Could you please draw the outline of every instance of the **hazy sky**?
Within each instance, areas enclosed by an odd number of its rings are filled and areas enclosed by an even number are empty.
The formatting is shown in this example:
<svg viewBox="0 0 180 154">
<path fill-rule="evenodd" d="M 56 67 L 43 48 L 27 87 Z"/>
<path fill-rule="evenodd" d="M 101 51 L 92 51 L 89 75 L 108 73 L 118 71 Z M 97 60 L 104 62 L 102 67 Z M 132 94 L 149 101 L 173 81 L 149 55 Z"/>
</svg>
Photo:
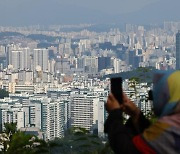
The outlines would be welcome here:
<svg viewBox="0 0 180 154">
<path fill-rule="evenodd" d="M 140 9 L 144 6 L 157 1 L 159 0 L 59 0 L 68 3 L 66 2 L 76 5 L 93 9 L 97 10 L 101 10 L 99 11 L 112 14 L 131 12 L 132 12 L 136 10 Z"/>
<path fill-rule="evenodd" d="M 46 5 L 47 3 L 47 7 L 50 3 L 50 2 L 54 4 L 55 5 L 60 5 L 58 6 L 65 5 L 72 5 L 76 6 L 100 11 L 105 13 L 112 14 L 131 12 L 140 9 L 144 6 L 157 1 L 159 0 L 0 0 L 0 5 L 5 5 L 6 7 L 9 6 L 9 8 L 19 8 L 20 6 L 29 5 L 29 9 L 32 6 L 36 5 L 36 3 L 42 3 L 42 5 Z"/>
<path fill-rule="evenodd" d="M 180 4 L 180 0 L 0 0 L 0 25 L 18 25 L 41 24 L 52 24 L 75 23 L 103 23 L 107 22 L 144 23 L 154 23 L 166 21 L 180 20 L 180 10 L 179 8 Z"/>
</svg>

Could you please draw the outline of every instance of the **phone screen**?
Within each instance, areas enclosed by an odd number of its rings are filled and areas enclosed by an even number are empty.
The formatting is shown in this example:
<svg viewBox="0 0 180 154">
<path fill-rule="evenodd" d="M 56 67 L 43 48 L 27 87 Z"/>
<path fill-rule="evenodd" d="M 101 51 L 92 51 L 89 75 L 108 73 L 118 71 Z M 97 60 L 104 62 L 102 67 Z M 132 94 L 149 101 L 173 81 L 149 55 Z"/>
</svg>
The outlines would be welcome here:
<svg viewBox="0 0 180 154">
<path fill-rule="evenodd" d="M 111 78 L 111 92 L 118 101 L 120 103 L 122 103 L 123 102 L 122 97 L 122 78 L 120 77 L 116 77 L 118 78 Z"/>
</svg>

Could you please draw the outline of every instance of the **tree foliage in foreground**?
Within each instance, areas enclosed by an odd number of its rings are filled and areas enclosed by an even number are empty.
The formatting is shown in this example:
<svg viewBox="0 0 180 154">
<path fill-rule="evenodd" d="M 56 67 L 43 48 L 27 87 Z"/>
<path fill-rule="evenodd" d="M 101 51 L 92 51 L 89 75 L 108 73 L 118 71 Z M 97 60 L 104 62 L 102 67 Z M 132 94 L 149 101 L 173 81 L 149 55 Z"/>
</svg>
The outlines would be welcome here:
<svg viewBox="0 0 180 154">
<path fill-rule="evenodd" d="M 48 143 L 52 149 L 51 150 L 52 153 L 56 154 L 60 153 L 67 154 L 65 153 L 76 154 L 96 154 L 101 153 L 101 152 L 104 147 L 104 146 L 100 138 L 98 138 L 98 136 L 93 135 L 89 133 L 85 129 L 81 128 L 71 128 L 65 133 L 65 137 L 61 139 L 58 138 Z"/>
<path fill-rule="evenodd" d="M 5 154 L 32 154 L 47 153 L 48 151 L 48 147 L 46 142 L 42 140 L 40 140 L 35 136 L 27 134 L 25 134 L 25 132 L 18 131 L 16 127 L 16 123 L 6 123 L 4 132 L 0 134 L 0 141 L 1 149 L 0 153 Z"/>
<path fill-rule="evenodd" d="M 107 154 L 111 154 L 113 153 L 108 143 L 104 144 L 103 143 L 101 139 L 99 137 L 89 133 L 86 129 L 82 128 L 72 128 L 68 129 L 65 133 L 65 136 L 62 138 L 57 138 L 51 141 L 46 142 L 43 140 L 38 139 L 36 136 L 26 134 L 25 132 L 21 132 L 16 129 L 16 124 L 14 123 L 10 123 L 12 124 L 5 124 L 5 129 L 0 138 L 0 144 L 1 144 L 3 148 L 2 148 L 0 153 L 5 154 L 58 154 Z"/>
</svg>

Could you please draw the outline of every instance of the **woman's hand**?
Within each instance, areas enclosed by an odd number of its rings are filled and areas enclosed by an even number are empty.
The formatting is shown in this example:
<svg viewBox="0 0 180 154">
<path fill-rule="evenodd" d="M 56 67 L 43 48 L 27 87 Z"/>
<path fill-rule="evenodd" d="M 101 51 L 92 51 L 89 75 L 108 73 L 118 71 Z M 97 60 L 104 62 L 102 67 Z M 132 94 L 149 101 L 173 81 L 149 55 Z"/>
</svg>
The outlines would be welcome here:
<svg viewBox="0 0 180 154">
<path fill-rule="evenodd" d="M 130 100 L 124 92 L 123 94 L 123 105 L 122 109 L 124 112 L 132 117 L 136 117 L 140 114 L 140 110 L 135 104 L 135 103 Z"/>
<path fill-rule="evenodd" d="M 140 113 L 140 112 L 139 108 L 129 99 L 125 93 L 123 93 L 123 102 L 119 103 L 113 95 L 113 94 L 110 93 L 108 97 L 108 99 L 106 105 L 106 110 L 109 112 L 116 109 L 120 109 L 124 112 L 132 117 L 135 122 L 139 117 Z"/>
<path fill-rule="evenodd" d="M 122 107 L 118 102 L 115 97 L 114 97 L 112 93 L 110 93 L 107 100 L 106 106 L 106 110 L 109 112 L 116 109 L 121 109 Z"/>
</svg>

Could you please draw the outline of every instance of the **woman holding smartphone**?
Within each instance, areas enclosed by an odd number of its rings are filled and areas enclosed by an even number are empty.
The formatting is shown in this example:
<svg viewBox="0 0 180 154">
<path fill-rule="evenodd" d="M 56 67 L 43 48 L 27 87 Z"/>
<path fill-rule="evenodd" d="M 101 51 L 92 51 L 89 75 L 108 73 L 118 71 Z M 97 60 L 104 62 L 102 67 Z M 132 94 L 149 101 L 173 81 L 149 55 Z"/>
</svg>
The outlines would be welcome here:
<svg viewBox="0 0 180 154">
<path fill-rule="evenodd" d="M 106 108 L 109 113 L 108 118 L 105 123 L 105 133 L 107 133 L 110 144 L 114 152 L 118 154 L 140 154 L 138 153 L 153 154 L 159 153 L 166 154 L 180 154 L 180 71 L 157 71 L 154 75 L 153 84 L 153 100 L 154 112 L 158 119 L 155 123 L 151 125 L 148 119 L 145 118 L 143 114 L 129 98 L 123 93 L 123 102 L 119 103 L 116 99 L 111 93 L 109 96 L 106 104 Z M 123 124 L 122 115 L 121 117 L 123 111 L 130 116 L 130 117 L 125 125 Z"/>
</svg>

